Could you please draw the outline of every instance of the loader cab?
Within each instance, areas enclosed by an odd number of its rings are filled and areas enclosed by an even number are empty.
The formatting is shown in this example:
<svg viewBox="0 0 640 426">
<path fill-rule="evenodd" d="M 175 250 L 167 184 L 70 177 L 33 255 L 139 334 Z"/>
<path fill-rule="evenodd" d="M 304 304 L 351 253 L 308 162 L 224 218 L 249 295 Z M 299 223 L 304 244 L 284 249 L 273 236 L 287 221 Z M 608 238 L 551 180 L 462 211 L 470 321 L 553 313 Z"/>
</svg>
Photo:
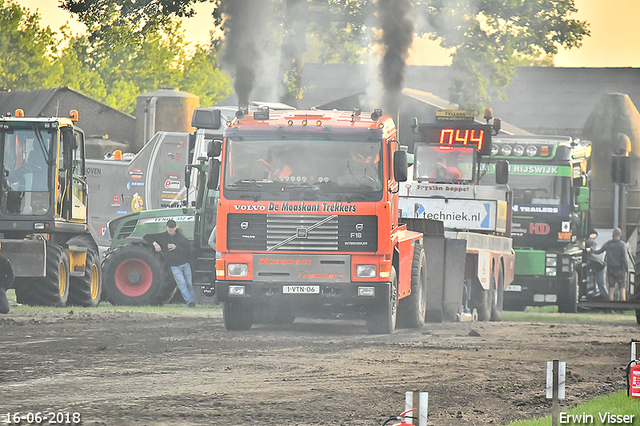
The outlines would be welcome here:
<svg viewBox="0 0 640 426">
<path fill-rule="evenodd" d="M 87 217 L 87 186 L 84 177 L 84 135 L 69 118 L 27 118 L 17 112 L 16 116 L 0 118 L 0 162 L 2 169 L 2 189 L 0 193 L 0 218 L 14 220 L 21 218 L 43 221 L 54 219 L 86 223 Z"/>
</svg>

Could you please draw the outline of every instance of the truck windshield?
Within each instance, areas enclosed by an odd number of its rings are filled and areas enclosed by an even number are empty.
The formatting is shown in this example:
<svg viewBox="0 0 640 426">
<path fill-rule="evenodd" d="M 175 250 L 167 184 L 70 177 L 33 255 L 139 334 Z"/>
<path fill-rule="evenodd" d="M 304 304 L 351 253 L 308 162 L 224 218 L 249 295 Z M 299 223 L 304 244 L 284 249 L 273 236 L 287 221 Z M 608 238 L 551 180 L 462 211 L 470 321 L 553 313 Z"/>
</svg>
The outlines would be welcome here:
<svg viewBox="0 0 640 426">
<path fill-rule="evenodd" d="M 520 174 L 516 173 L 509 173 L 509 186 L 513 191 L 514 196 L 513 205 L 569 205 L 571 202 L 571 181 L 569 176 Z M 495 184 L 495 175 L 492 173 L 486 173 L 481 181 L 485 184 Z M 515 169 L 512 165 L 511 170 Z"/>
<path fill-rule="evenodd" d="M 231 140 L 227 142 L 225 165 L 224 188 L 230 198 L 246 198 L 248 193 L 255 194 L 269 192 L 259 198 L 280 199 L 293 199 L 301 193 L 312 199 L 333 200 L 349 196 L 359 200 L 379 200 L 382 196 L 382 141 L 326 140 L 302 140 L 298 139 L 276 140 Z"/>
<path fill-rule="evenodd" d="M 561 176 L 537 176 L 533 180 L 531 176 L 523 175 L 514 175 L 509 175 L 509 186 L 513 189 L 514 195 L 514 204 L 527 205 L 566 205 L 570 204 L 570 178 Z"/>
<path fill-rule="evenodd" d="M 2 197 L 0 201 L 0 211 L 5 214 L 45 215 L 50 209 L 49 184 L 49 177 L 47 160 L 51 137 L 50 133 L 39 129 L 34 126 L 28 129 L 21 129 L 3 133 L 3 140 L 2 164 L 3 168 Z"/>
</svg>

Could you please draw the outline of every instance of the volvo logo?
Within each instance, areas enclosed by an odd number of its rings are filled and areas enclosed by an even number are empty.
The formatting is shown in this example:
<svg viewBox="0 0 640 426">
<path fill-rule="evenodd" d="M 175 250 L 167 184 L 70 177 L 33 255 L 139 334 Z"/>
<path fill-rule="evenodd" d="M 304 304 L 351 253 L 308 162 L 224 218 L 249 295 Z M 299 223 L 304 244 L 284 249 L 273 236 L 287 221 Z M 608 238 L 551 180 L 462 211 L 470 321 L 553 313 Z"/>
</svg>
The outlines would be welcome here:
<svg viewBox="0 0 640 426">
<path fill-rule="evenodd" d="M 358 231 L 362 231 L 364 227 L 365 226 L 361 223 L 357 223 L 359 224 L 356 224 L 355 229 Z"/>
<path fill-rule="evenodd" d="M 248 229 L 249 225 L 249 222 L 247 221 L 242 221 L 240 225 L 241 229 L 245 230 Z"/>
</svg>

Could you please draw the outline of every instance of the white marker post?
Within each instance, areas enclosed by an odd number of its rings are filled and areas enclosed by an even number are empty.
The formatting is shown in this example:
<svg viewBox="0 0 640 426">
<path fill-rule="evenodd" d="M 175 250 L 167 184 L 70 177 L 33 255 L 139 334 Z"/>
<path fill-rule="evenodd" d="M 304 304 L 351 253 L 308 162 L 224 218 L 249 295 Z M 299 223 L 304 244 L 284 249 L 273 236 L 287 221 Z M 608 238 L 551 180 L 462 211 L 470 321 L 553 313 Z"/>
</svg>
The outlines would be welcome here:
<svg viewBox="0 0 640 426">
<path fill-rule="evenodd" d="M 635 360 L 640 359 L 640 341 L 631 341 L 630 346 L 631 355 L 630 358 L 631 361 Z"/>
<path fill-rule="evenodd" d="M 552 399 L 552 426 L 558 426 L 559 404 L 558 399 L 565 399 L 565 388 L 566 366 L 566 362 L 560 362 L 557 360 L 547 362 L 546 399 Z"/>
<path fill-rule="evenodd" d="M 417 408 L 417 410 L 413 412 L 412 416 L 418 419 L 411 419 L 411 424 L 418 426 L 427 426 L 428 406 L 428 392 L 416 391 L 407 391 L 405 394 L 405 411 Z"/>
</svg>

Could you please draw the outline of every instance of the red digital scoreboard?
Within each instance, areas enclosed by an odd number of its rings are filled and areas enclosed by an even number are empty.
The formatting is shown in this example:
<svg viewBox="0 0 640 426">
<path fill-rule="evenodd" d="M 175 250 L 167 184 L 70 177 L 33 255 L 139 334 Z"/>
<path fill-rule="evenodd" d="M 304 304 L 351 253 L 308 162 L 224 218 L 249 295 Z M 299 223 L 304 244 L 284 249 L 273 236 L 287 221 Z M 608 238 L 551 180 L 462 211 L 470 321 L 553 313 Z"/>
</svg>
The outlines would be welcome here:
<svg viewBox="0 0 640 426">
<path fill-rule="evenodd" d="M 431 144 L 450 145 L 460 145 L 475 146 L 475 148 L 481 155 L 490 155 L 491 151 L 491 146 L 492 126 L 469 122 L 463 123 L 421 123 L 419 126 L 420 142 Z"/>
</svg>

